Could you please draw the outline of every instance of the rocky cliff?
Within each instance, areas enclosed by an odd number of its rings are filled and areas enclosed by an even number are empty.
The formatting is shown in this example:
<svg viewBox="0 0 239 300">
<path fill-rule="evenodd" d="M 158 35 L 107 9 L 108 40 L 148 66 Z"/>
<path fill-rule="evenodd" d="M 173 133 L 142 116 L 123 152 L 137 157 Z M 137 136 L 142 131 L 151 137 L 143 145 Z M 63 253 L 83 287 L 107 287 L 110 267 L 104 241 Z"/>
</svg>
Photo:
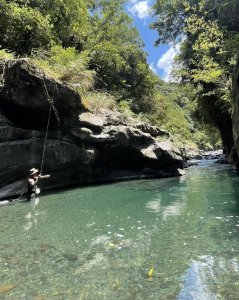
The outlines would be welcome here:
<svg viewBox="0 0 239 300">
<path fill-rule="evenodd" d="M 26 181 L 29 171 L 32 167 L 40 168 L 41 163 L 47 123 L 52 100 L 56 111 L 52 110 L 49 125 L 49 129 L 43 165 L 43 172 L 52 174 L 51 178 L 41 183 L 43 189 L 50 189 L 91 183 L 108 182 L 115 180 L 179 175 L 183 164 L 180 152 L 170 140 L 166 133 L 155 127 L 133 121 L 125 120 L 119 112 L 104 110 L 97 116 L 90 113 L 84 106 L 78 93 L 68 86 L 45 75 L 43 71 L 26 60 L 0 61 L 0 198 L 17 195 L 26 190 Z"/>
<path fill-rule="evenodd" d="M 233 93 L 232 114 L 233 132 L 234 146 L 231 153 L 230 158 L 230 162 L 234 163 L 235 164 L 237 169 L 239 169 L 238 159 L 239 153 L 239 62 L 238 64 L 233 75 L 233 85 L 232 89 Z"/>
</svg>

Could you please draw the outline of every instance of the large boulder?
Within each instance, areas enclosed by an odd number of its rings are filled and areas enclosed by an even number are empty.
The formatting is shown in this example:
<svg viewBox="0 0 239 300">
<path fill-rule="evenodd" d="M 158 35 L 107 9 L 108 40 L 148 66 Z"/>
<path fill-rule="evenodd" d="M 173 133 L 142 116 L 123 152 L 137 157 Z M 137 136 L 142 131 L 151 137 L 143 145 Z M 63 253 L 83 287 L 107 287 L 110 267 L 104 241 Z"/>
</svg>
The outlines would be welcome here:
<svg viewBox="0 0 239 300">
<path fill-rule="evenodd" d="M 2 82 L 0 82 L 0 109 L 14 124 L 27 129 L 38 129 L 43 130 L 46 125 L 49 113 L 49 108 L 53 106 L 52 116 L 50 124 L 51 128 L 58 128 L 60 123 L 61 127 L 68 127 L 74 124 L 77 120 L 79 113 L 86 110 L 82 104 L 79 94 L 73 89 L 63 83 L 50 78 L 39 68 L 34 65 L 29 63 L 28 60 L 23 59 L 19 60 L 2 60 L 0 63 L 0 73 L 2 78 Z M 59 117 L 60 122 L 56 119 Z"/>
<path fill-rule="evenodd" d="M 43 190 L 91 183 L 108 182 L 115 180 L 171 176 L 180 175 L 183 164 L 181 154 L 177 147 L 170 141 L 169 134 L 156 127 L 143 123 L 139 123 L 134 120 L 128 121 L 117 111 L 103 110 L 96 115 L 89 112 L 84 106 L 79 95 L 70 87 L 45 75 L 43 71 L 25 60 L 18 60 L 14 61 L 1 61 L 0 66 L 0 74 L 2 79 L 0 84 L 0 198 L 17 195 L 25 191 L 29 170 L 33 167 L 40 168 L 43 163 L 43 172 L 52 173 L 50 179 L 41 182 L 41 186 Z M 53 103 L 54 108 L 51 113 L 48 136 L 45 145 L 45 137 L 50 105 L 49 101 Z M 44 161 L 42 159 L 44 151 Z"/>
</svg>

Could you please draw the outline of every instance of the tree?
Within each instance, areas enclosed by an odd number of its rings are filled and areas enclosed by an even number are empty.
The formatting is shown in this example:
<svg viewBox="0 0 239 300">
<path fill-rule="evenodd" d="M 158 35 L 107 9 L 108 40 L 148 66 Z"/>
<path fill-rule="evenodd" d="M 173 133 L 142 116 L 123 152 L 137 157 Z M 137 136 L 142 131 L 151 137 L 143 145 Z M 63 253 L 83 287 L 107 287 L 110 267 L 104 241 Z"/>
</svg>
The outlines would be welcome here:
<svg viewBox="0 0 239 300">
<path fill-rule="evenodd" d="M 149 69 L 146 59 L 146 55 L 143 49 L 144 45 L 135 27 L 133 27 L 133 20 L 125 11 L 123 5 L 125 1 L 102 0 L 94 2 L 91 8 L 90 21 L 92 28 L 87 38 L 84 49 L 90 53 L 90 67 L 97 71 L 97 77 L 96 88 L 103 88 L 115 94 L 119 100 L 126 99 L 131 100 L 133 110 L 138 111 L 141 109 L 146 110 L 150 110 L 150 97 L 154 91 L 154 87 L 155 77 Z"/>
<path fill-rule="evenodd" d="M 158 31 L 159 35 L 158 43 L 163 41 L 172 42 L 177 42 L 181 40 L 181 50 L 177 60 L 180 66 L 178 73 L 184 81 L 188 81 L 194 84 L 197 88 L 198 110 L 199 114 L 203 120 L 214 125 L 220 130 L 224 146 L 225 151 L 229 152 L 233 142 L 231 132 L 232 128 L 231 121 L 231 73 L 236 60 L 237 47 L 234 41 L 238 39 L 238 29 L 235 21 L 239 17 L 234 13 L 226 22 L 226 16 L 228 16 L 228 11 L 229 2 L 223 1 L 216 1 L 202 0 L 198 2 L 193 0 L 177 1 L 165 1 L 157 0 L 155 7 L 155 12 L 157 19 L 153 26 Z M 238 8 L 238 4 L 234 0 L 229 3 L 233 4 Z M 163 15 L 166 21 L 164 24 L 161 20 Z M 165 27 L 169 24 L 168 28 Z"/>
<path fill-rule="evenodd" d="M 65 1 L 57 0 L 46 1 L 42 0 L 24 0 L 25 5 L 29 6 L 35 10 L 39 10 L 44 16 L 48 16 L 52 25 L 52 31 L 55 43 L 60 43 L 64 47 L 74 47 L 78 50 L 81 51 L 85 42 L 86 37 L 88 33 L 89 27 L 89 14 L 86 0 L 63 0 Z"/>
<path fill-rule="evenodd" d="M 43 15 L 37 10 L 35 10 L 27 6 L 20 6 L 16 3 L 9 3 L 4 0 L 0 0 L 0 9 L 1 13 L 0 24 L 0 47 L 10 49 L 8 50 L 14 51 L 18 54 L 30 54 L 33 48 L 37 48 L 42 47 L 48 48 L 51 44 L 52 40 L 52 36 L 51 32 L 52 28 L 49 17 Z"/>
</svg>

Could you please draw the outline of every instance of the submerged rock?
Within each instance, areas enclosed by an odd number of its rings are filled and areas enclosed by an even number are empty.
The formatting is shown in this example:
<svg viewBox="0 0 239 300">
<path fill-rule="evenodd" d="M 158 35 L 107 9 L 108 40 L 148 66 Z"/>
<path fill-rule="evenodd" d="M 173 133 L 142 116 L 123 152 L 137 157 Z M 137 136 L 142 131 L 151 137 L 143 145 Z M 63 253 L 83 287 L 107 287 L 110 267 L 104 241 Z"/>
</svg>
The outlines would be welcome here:
<svg viewBox="0 0 239 300">
<path fill-rule="evenodd" d="M 67 259 L 67 260 L 72 262 L 77 261 L 78 257 L 78 255 L 70 253 L 63 253 L 62 256 Z"/>
<path fill-rule="evenodd" d="M 6 293 L 10 291 L 11 290 L 17 286 L 13 284 L 7 284 L 9 285 L 4 285 L 0 286 L 0 295 L 2 293 Z"/>
<path fill-rule="evenodd" d="M 177 147 L 170 141 L 169 134 L 153 126 L 133 120 L 126 121 L 119 112 L 104 109 L 95 115 L 89 112 L 84 106 L 79 95 L 70 87 L 45 75 L 43 71 L 26 60 L 2 60 L 0 64 L 0 74 L 2 78 L 0 82 L 0 198 L 17 195 L 27 190 L 26 180 L 32 167 L 40 168 L 44 143 L 46 126 L 49 114 L 50 105 L 46 94 L 46 90 L 53 101 L 57 114 L 53 110 L 51 114 L 48 136 L 43 167 L 43 171 L 52 174 L 51 178 L 41 183 L 41 190 L 93 183 L 109 182 L 116 180 L 171 176 L 180 175 L 183 164 L 181 153 Z"/>
</svg>

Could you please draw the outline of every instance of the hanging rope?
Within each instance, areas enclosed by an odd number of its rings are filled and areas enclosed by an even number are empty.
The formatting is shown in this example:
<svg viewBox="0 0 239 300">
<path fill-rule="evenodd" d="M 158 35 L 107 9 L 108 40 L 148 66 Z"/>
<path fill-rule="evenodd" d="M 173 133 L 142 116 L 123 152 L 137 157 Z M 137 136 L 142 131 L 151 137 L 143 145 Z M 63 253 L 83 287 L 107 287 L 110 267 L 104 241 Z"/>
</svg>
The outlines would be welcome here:
<svg viewBox="0 0 239 300">
<path fill-rule="evenodd" d="M 55 114 L 56 118 L 58 122 L 59 124 L 60 122 L 60 120 L 58 112 L 54 105 L 53 99 L 50 96 L 47 89 L 45 82 L 45 77 L 43 77 L 42 81 L 43 85 L 43 89 L 45 93 L 47 100 L 49 103 Z"/>
<path fill-rule="evenodd" d="M 42 172 L 44 160 L 45 155 L 46 145 L 48 134 L 49 126 L 51 115 L 52 110 L 53 110 L 55 115 L 58 122 L 59 124 L 60 122 L 60 120 L 58 112 L 54 105 L 53 99 L 50 96 L 47 89 L 45 82 L 45 77 L 43 77 L 42 81 L 44 93 L 45 93 L 47 100 L 48 101 L 50 106 L 49 111 L 48 119 L 47 123 L 45 136 L 43 149 L 42 156 L 40 171 L 41 172 Z"/>
<path fill-rule="evenodd" d="M 50 105 L 48 118 L 46 130 L 44 143 L 42 155 L 41 165 L 40 170 L 40 174 L 42 171 L 43 165 L 45 154 L 46 145 L 48 134 L 49 125 L 51 116 L 52 107 Z"/>
</svg>

